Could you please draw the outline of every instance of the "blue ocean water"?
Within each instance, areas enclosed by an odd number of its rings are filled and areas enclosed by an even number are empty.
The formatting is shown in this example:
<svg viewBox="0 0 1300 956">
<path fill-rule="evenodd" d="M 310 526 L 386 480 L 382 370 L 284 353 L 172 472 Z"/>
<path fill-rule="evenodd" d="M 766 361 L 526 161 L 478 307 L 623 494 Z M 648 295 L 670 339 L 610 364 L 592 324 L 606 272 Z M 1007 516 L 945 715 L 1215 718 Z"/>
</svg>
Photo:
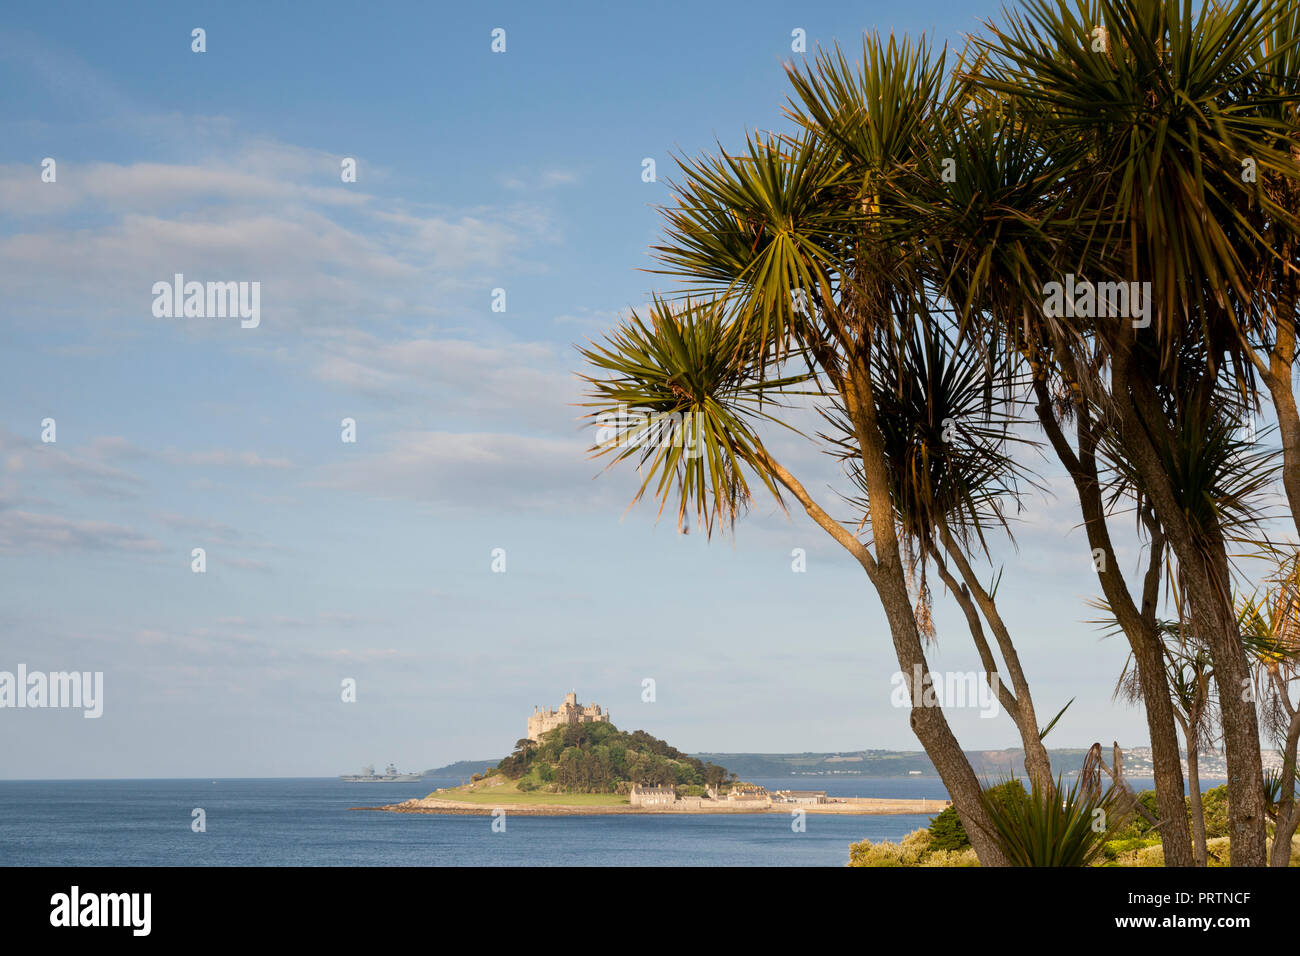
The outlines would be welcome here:
<svg viewBox="0 0 1300 956">
<path fill-rule="evenodd" d="M 492 832 L 490 817 L 362 812 L 348 808 L 396 803 L 462 780 L 430 777 L 415 783 L 346 783 L 335 778 L 180 780 L 0 781 L 0 865 L 11 866 L 544 866 L 567 865 L 622 866 L 840 866 L 847 862 L 851 842 L 895 840 L 929 823 L 929 815 L 836 816 L 808 814 L 805 833 L 792 832 L 790 818 L 781 814 L 551 817 L 507 816 L 505 833 Z M 805 776 L 753 780 L 771 789 L 824 789 L 832 796 L 947 798 L 941 782 L 934 776 L 887 778 Z M 194 808 L 206 811 L 206 833 L 191 830 Z M 1131 779 L 1136 789 L 1150 788 L 1152 781 Z"/>
<path fill-rule="evenodd" d="M 840 866 L 847 862 L 850 844 L 863 839 L 893 840 L 928 824 L 929 816 L 806 816 L 806 832 L 792 832 L 790 817 L 777 814 L 744 816 L 694 815 L 555 817 L 507 816 L 505 833 L 492 832 L 490 817 L 360 812 L 347 808 L 400 802 L 461 781 L 431 778 L 416 783 L 350 783 L 328 778 L 280 779 L 47 781 L 0 781 L 0 866 L 171 866 L 186 865 L 285 866 L 474 866 L 629 865 Z M 831 795 L 946 797 L 937 778 L 818 778 L 753 781 L 774 788 L 826 789 Z M 193 809 L 206 811 L 206 833 L 191 831 Z"/>
</svg>

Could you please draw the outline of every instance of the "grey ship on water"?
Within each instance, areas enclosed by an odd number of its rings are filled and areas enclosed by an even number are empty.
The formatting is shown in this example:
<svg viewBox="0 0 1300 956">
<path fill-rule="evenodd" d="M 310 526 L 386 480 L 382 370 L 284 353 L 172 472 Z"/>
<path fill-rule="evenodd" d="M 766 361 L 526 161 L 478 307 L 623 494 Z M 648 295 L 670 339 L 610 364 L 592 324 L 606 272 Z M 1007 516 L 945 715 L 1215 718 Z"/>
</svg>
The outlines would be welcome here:
<svg viewBox="0 0 1300 956">
<path fill-rule="evenodd" d="M 411 782 L 421 780 L 423 774 L 411 773 L 400 773 L 391 762 L 382 774 L 376 774 L 372 765 L 364 766 L 362 774 L 346 775 L 341 775 L 340 779 L 347 782 Z"/>
</svg>

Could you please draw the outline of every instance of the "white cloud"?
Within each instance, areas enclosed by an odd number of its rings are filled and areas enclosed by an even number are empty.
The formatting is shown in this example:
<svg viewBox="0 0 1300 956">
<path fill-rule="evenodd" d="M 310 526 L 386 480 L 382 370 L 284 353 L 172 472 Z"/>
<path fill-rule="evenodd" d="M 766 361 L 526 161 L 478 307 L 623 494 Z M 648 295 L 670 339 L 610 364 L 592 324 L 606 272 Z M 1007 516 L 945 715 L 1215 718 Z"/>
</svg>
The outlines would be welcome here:
<svg viewBox="0 0 1300 956">
<path fill-rule="evenodd" d="M 503 178 L 502 183 L 506 188 L 521 191 L 540 189 L 547 189 L 576 184 L 582 180 L 577 170 L 554 168 L 539 171 L 521 171 Z"/>
<path fill-rule="evenodd" d="M 69 519 L 58 515 L 40 514 L 18 510 L 0 510 L 0 551 L 16 553 L 40 552 L 45 553 L 59 553 L 84 550 L 97 551 L 158 552 L 165 549 L 160 542 L 132 529 L 102 521 Z"/>
<path fill-rule="evenodd" d="M 618 496 L 611 488 L 612 482 L 592 482 L 601 466 L 585 459 L 586 444 L 582 438 L 556 439 L 504 433 L 459 433 L 431 431 L 400 433 L 388 439 L 383 450 L 328 469 L 319 484 L 378 497 L 404 499 L 461 509 L 480 508 L 506 512 L 617 506 Z"/>
<path fill-rule="evenodd" d="M 10 224 L 0 240 L 0 287 L 14 319 L 57 316 L 65 322 L 130 318 L 146 331 L 163 322 L 199 335 L 214 323 L 153 319 L 151 286 L 181 272 L 190 279 L 260 281 L 264 330 L 336 327 L 450 314 L 455 300 L 488 292 L 504 270 L 537 270 L 522 257 L 531 244 L 556 241 L 555 227 L 544 212 L 526 203 L 460 209 L 420 206 L 359 191 L 338 181 L 338 156 L 256 141 L 234 151 L 214 152 L 201 163 L 92 164 L 84 168 L 60 167 L 58 183 L 41 184 L 35 166 L 0 166 L 0 209 Z"/>
<path fill-rule="evenodd" d="M 135 475 L 104 461 L 121 453 L 121 446 L 116 439 L 98 439 L 85 448 L 69 451 L 57 443 L 44 443 L 34 440 L 25 441 L 13 432 L 0 428 L 0 471 L 18 482 L 39 482 L 44 486 L 51 481 L 66 483 L 80 494 L 93 497 L 120 498 L 134 497 L 140 494 L 145 482 Z"/>
<path fill-rule="evenodd" d="M 490 422 L 516 430 L 527 428 L 562 434 L 576 434 L 577 421 L 583 410 L 572 405 L 580 398 L 579 382 L 565 365 L 573 358 L 550 344 L 514 341 L 478 342 L 465 339 L 428 337 L 387 340 L 359 330 L 318 335 L 308 356 L 312 374 L 319 380 L 374 397 L 397 400 L 419 397 L 445 421 L 473 421 L 481 426 Z"/>
</svg>

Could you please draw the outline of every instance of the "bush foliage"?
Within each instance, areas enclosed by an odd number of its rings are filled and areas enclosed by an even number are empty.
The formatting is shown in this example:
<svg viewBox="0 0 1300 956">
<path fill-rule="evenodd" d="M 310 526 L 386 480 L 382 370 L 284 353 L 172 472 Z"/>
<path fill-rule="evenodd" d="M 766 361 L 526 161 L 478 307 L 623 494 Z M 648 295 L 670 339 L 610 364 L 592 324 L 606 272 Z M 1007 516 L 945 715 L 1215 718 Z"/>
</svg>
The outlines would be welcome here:
<svg viewBox="0 0 1300 956">
<path fill-rule="evenodd" d="M 725 768 L 693 758 L 643 731 L 623 732 L 607 721 L 559 727 L 545 734 L 540 742 L 524 739 L 517 742 L 514 752 L 498 763 L 497 772 L 515 781 L 520 790 L 598 793 L 627 792 L 632 783 L 682 788 L 681 793 L 702 794 L 705 787 L 721 787 L 733 778 Z"/>
</svg>

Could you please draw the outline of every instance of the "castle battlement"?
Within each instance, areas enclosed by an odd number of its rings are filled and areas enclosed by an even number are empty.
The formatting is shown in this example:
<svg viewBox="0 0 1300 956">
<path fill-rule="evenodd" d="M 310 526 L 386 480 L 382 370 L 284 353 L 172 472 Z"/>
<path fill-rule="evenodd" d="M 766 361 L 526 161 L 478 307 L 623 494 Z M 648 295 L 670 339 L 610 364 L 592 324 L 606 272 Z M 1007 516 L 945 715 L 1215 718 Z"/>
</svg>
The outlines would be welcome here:
<svg viewBox="0 0 1300 956">
<path fill-rule="evenodd" d="M 583 706 L 577 702 L 576 692 L 571 691 L 557 708 L 540 709 L 535 705 L 533 714 L 528 718 L 528 737 L 533 740 L 540 740 L 541 736 L 551 730 L 564 726 L 574 724 L 610 721 L 609 711 L 603 711 L 599 705 L 594 704 Z"/>
</svg>

